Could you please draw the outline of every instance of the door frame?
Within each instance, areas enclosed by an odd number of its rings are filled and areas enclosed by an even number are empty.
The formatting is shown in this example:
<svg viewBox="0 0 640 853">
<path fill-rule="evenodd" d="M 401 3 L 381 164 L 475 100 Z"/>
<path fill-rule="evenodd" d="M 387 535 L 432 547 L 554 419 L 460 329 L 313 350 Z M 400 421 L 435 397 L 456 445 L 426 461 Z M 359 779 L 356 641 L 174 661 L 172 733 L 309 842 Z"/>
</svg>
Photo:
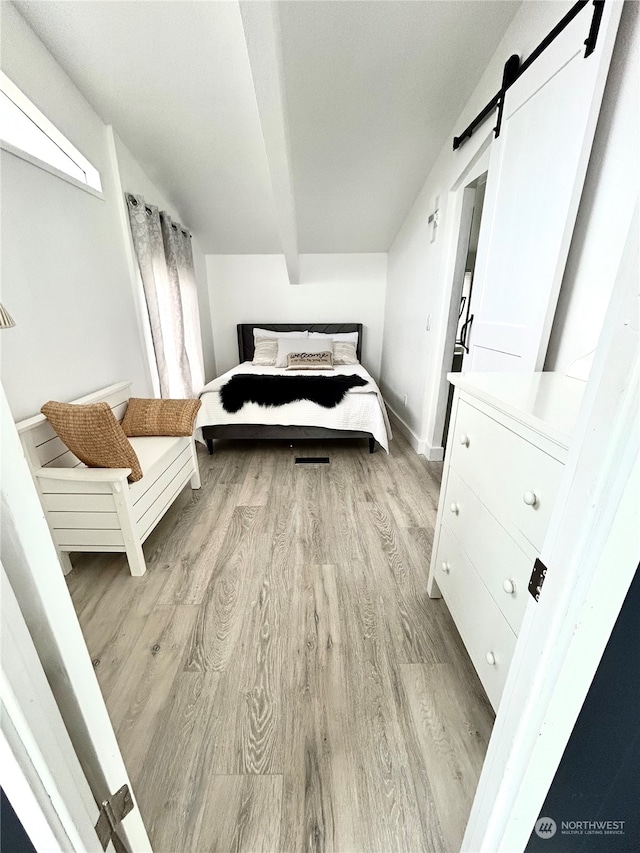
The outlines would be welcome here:
<svg viewBox="0 0 640 853">
<path fill-rule="evenodd" d="M 435 412 L 425 443 L 428 461 L 442 461 L 445 455 L 442 440 L 449 390 L 447 375 L 450 371 L 454 352 L 459 304 L 463 285 L 463 278 L 460 274 L 460 261 L 465 262 L 473 209 L 468 203 L 468 186 L 489 170 L 490 152 L 494 136 L 492 128 L 486 135 L 476 152 L 453 183 L 448 193 L 447 208 L 451 213 L 447 229 L 443 278 L 444 286 L 441 313 L 437 328 L 443 331 L 436 344 L 436 360 L 439 365 L 438 379 L 432 398 L 428 398 L 425 412 Z"/>
<path fill-rule="evenodd" d="M 131 783 L 108 713 L 40 502 L 4 392 L 0 385 L 0 431 L 2 475 L 1 551 L 5 571 L 83 771 L 96 801 L 101 802 L 111 796 L 123 785 L 128 785 L 135 807 L 119 825 L 118 834 L 130 850 L 141 853 L 152 850 Z"/>
<path fill-rule="evenodd" d="M 528 604 L 487 752 L 462 847 L 463 853 L 508 853 L 524 850 L 564 752 L 640 560 L 640 539 L 637 526 L 640 515 L 639 461 L 640 359 L 638 304 L 639 255 L 639 215 L 636 207 L 563 476 L 562 482 L 540 557 L 549 570 L 539 602 Z"/>
<path fill-rule="evenodd" d="M 463 844 L 463 851 L 506 853 L 524 849 L 572 731 L 636 569 L 638 555 L 629 518 L 638 518 L 638 423 L 639 393 L 638 294 L 639 216 L 636 208 L 587 387 L 579 422 L 541 556 L 550 571 L 539 603 L 528 606 L 486 757 Z M 16 563 L 15 544 L 3 541 L 3 557 L 11 558 L 13 576 L 7 562 L 8 577 L 72 739 L 80 714 L 112 775 L 125 769 L 53 545 L 3 392 L 2 396 L 3 517 L 10 511 L 13 534 L 28 560 Z M 137 808 L 123 822 L 132 851 L 151 850 L 149 843 L 132 841 L 132 836 L 148 838 Z M 69 715 L 58 690 L 61 680 L 71 684 L 79 708 Z M 26 832 L 42 830 L 43 812 L 40 808 L 27 817 Z M 26 747 L 31 762 L 38 756 L 33 747 Z M 15 776 L 15 786 L 27 781 Z M 618 570 L 610 571 L 613 558 Z"/>
<path fill-rule="evenodd" d="M 4 569 L 0 562 L 2 629 L 0 772 L 1 785 L 36 851 L 102 851 L 95 829 L 99 811 L 79 762 L 50 688 L 22 614 Z M 113 843 L 109 843 L 107 851 L 114 851 Z"/>
</svg>

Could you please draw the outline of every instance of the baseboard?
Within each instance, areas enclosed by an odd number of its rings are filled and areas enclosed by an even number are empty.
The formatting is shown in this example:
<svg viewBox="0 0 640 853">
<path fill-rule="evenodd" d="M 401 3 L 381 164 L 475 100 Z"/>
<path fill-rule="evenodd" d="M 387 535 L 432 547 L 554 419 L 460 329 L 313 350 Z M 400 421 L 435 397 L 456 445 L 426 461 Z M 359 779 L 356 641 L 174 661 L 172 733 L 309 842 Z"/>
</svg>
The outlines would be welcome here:
<svg viewBox="0 0 640 853">
<path fill-rule="evenodd" d="M 434 447 L 426 444 L 426 450 L 425 455 L 429 461 L 435 462 L 439 462 L 443 461 L 444 457 L 444 448 L 440 446 L 441 447 Z"/>
<path fill-rule="evenodd" d="M 424 456 L 429 461 L 433 462 L 442 461 L 444 457 L 444 448 L 440 447 L 432 447 L 418 437 L 400 416 L 386 402 L 386 405 L 392 424 L 408 441 L 417 454 Z"/>
<path fill-rule="evenodd" d="M 408 441 L 414 450 L 419 454 L 424 455 L 422 447 L 423 443 L 401 417 L 386 403 L 386 407 L 392 424 Z"/>
</svg>

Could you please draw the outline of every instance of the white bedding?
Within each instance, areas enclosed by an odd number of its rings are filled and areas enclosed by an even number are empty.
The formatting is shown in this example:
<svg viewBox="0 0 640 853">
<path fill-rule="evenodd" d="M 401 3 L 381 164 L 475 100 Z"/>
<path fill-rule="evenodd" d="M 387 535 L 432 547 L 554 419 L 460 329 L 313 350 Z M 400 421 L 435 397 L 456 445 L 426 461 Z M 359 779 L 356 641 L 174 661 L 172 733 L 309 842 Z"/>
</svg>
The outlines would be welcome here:
<svg viewBox="0 0 640 853">
<path fill-rule="evenodd" d="M 273 407 L 266 407 L 253 403 L 245 403 L 238 413 L 229 413 L 223 409 L 220 399 L 219 390 L 234 374 L 277 375 L 291 376 L 292 372 L 279 368 L 254 365 L 250 362 L 244 362 L 206 385 L 200 395 L 202 402 L 196 421 L 196 438 L 203 442 L 202 427 L 207 425 L 252 424 L 315 426 L 333 429 L 369 432 L 387 452 L 391 430 L 384 403 L 376 383 L 361 364 L 337 366 L 331 371 L 304 371 L 304 375 L 358 375 L 367 380 L 367 385 L 350 389 L 337 407 L 327 409 L 313 402 L 304 400 Z"/>
</svg>

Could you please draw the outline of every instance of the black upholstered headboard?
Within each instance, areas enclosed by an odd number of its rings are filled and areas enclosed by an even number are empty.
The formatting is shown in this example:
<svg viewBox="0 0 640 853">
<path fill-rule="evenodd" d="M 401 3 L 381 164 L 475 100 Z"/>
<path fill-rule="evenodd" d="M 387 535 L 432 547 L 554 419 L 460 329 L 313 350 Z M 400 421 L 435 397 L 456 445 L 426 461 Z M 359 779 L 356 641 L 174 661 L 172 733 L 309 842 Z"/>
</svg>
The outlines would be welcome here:
<svg viewBox="0 0 640 853">
<path fill-rule="evenodd" d="M 252 361 L 254 353 L 254 340 L 253 331 L 256 327 L 276 332 L 305 331 L 305 330 L 330 334 L 358 331 L 357 358 L 361 361 L 362 340 L 363 332 L 363 323 L 337 323 L 329 324 L 305 323 L 291 324 L 255 323 L 253 324 L 238 324 L 237 329 L 240 362 Z"/>
</svg>

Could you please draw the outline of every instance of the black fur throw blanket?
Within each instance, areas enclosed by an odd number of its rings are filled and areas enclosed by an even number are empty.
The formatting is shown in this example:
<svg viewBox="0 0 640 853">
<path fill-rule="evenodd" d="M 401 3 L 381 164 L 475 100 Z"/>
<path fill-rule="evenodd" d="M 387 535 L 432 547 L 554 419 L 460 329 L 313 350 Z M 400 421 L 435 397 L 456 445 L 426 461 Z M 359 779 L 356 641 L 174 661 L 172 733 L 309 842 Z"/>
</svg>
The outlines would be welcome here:
<svg viewBox="0 0 640 853">
<path fill-rule="evenodd" d="M 230 413 L 238 412 L 246 402 L 253 402 L 266 407 L 278 406 L 305 399 L 316 403 L 325 408 L 333 408 L 343 400 L 345 394 L 352 388 L 367 385 L 367 380 L 356 375 L 322 376 L 281 376 L 242 374 L 236 374 L 219 390 L 223 409 Z"/>
</svg>

